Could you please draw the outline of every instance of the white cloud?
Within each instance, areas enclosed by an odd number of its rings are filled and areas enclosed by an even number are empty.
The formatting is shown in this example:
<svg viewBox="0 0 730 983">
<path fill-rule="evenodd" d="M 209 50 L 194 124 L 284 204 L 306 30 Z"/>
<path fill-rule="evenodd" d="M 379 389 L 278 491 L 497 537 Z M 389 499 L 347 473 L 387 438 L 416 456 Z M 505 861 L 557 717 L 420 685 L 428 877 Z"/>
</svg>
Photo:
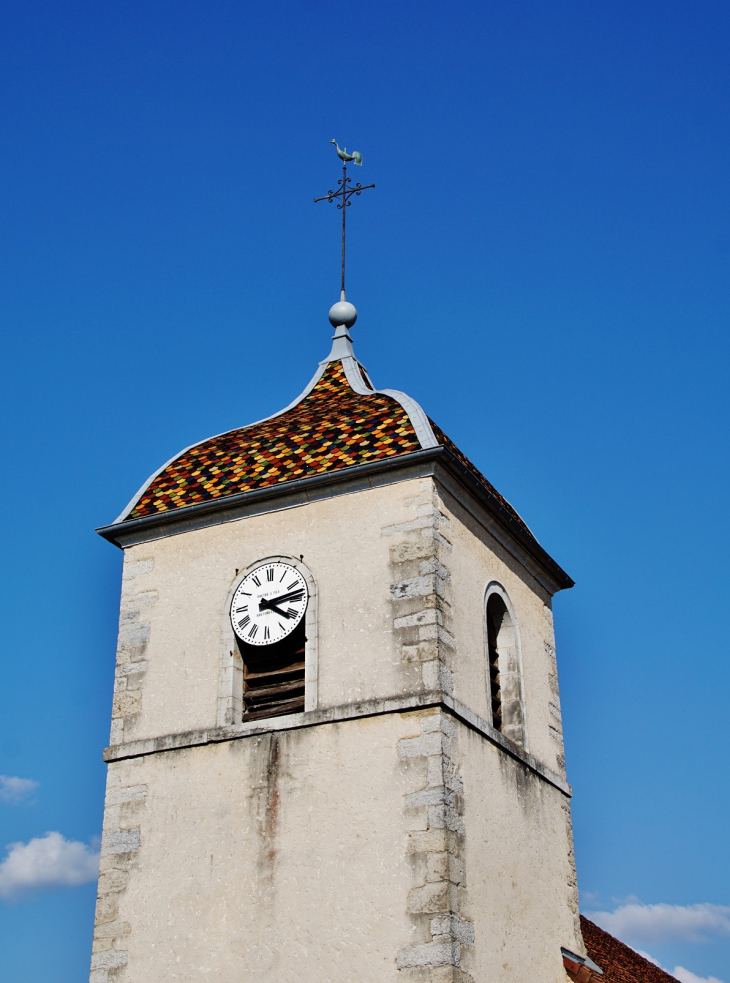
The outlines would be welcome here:
<svg viewBox="0 0 730 983">
<path fill-rule="evenodd" d="M 680 966 L 676 966 L 672 973 L 672 975 L 682 983 L 722 983 L 722 981 L 713 976 L 703 978 Z"/>
<path fill-rule="evenodd" d="M 26 779 L 12 776 L 0 775 L 0 799 L 6 802 L 16 804 L 28 798 L 38 786 L 38 782 L 30 779 Z"/>
<path fill-rule="evenodd" d="M 648 945 L 667 941 L 704 942 L 711 936 L 730 935 L 730 907 L 705 903 L 685 906 L 664 904 L 643 904 L 633 900 L 619 906 L 612 912 L 604 911 L 588 912 L 587 916 L 607 931 L 629 944 Z"/>
<path fill-rule="evenodd" d="M 64 886 L 76 886 L 94 880 L 98 877 L 99 852 L 83 842 L 66 840 L 59 832 L 48 832 L 45 836 L 32 839 L 26 844 L 18 841 L 7 846 L 7 855 L 0 865 L 0 897 L 10 899 L 26 892 Z"/>
</svg>

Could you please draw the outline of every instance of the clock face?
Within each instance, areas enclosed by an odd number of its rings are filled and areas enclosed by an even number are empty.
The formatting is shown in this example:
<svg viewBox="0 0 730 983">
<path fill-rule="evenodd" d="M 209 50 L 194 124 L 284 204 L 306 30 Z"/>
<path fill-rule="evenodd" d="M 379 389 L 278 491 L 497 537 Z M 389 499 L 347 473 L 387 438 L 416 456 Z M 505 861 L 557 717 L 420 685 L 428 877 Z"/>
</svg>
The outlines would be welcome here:
<svg viewBox="0 0 730 983">
<path fill-rule="evenodd" d="M 299 624 L 304 616 L 308 600 L 307 583 L 299 571 L 291 565 L 283 562 L 264 563 L 252 571 L 241 581 L 234 595 L 231 607 L 231 622 L 236 635 L 247 644 L 262 646 L 272 644 L 286 638 Z"/>
</svg>

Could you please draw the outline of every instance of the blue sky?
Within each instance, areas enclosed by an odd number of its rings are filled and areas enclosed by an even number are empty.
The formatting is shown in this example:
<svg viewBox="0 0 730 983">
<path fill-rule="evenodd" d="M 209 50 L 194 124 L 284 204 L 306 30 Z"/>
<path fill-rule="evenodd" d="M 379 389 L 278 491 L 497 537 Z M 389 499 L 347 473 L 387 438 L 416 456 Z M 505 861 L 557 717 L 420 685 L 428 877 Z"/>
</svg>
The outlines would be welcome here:
<svg viewBox="0 0 730 983">
<path fill-rule="evenodd" d="M 376 383 L 412 394 L 520 511 L 546 547 L 577 581 L 554 605 L 582 908 L 666 967 L 730 983 L 727 576 L 729 212 L 730 9 L 726 3 L 631 0 L 340 4 L 319 0 L 257 4 L 219 0 L 27 0 L 0 9 L 0 315 L 3 331 L 0 389 L 3 433 L 0 712 L 0 942 L 4 983 L 75 983 L 87 974 L 93 913 L 93 860 L 101 823 L 121 555 L 92 531 L 113 519 L 141 482 L 177 449 L 276 411 L 298 394 L 330 344 L 326 311 L 338 295 L 338 228 L 333 206 L 313 203 L 338 177 L 331 137 L 365 155 L 360 180 L 377 183 L 350 211 L 348 295 L 359 307 L 355 349 Z"/>
</svg>

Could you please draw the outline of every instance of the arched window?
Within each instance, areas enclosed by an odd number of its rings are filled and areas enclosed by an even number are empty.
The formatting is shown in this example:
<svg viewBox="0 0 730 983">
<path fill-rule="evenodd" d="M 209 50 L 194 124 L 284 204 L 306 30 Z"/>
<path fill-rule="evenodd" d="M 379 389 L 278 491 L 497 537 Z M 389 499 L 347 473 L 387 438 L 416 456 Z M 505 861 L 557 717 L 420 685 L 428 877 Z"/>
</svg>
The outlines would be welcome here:
<svg viewBox="0 0 730 983">
<path fill-rule="evenodd" d="M 257 560 L 247 568 L 239 571 L 231 585 L 222 611 L 218 709 L 218 726 L 228 726 L 262 718 L 317 709 L 317 588 L 311 573 L 300 560 L 289 556 L 277 555 Z M 277 643 L 261 646 L 248 645 L 234 634 L 230 619 L 231 601 L 240 583 L 250 571 L 267 562 L 283 562 L 296 568 L 307 582 L 308 600 L 305 617 L 289 636 Z"/>
<path fill-rule="evenodd" d="M 508 597 L 501 585 L 494 583 L 487 588 L 486 606 L 487 679 L 492 725 L 515 743 L 525 747 L 526 743 L 520 650 L 516 624 Z"/>
</svg>

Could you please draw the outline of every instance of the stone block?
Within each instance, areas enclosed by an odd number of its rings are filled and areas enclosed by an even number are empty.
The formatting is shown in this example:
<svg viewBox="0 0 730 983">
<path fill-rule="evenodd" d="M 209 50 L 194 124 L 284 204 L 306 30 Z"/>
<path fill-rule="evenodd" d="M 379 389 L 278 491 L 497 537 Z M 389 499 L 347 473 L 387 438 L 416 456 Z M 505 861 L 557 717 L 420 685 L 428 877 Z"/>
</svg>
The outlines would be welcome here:
<svg viewBox="0 0 730 983">
<path fill-rule="evenodd" d="M 96 926 L 94 930 L 94 939 L 101 939 L 106 938 L 119 939 L 131 933 L 131 925 L 127 922 L 119 922 L 114 922 L 104 923 Z"/>
<path fill-rule="evenodd" d="M 101 849 L 101 853 L 102 857 L 112 854 L 122 854 L 137 851 L 140 847 L 140 828 L 125 830 L 118 830 L 103 834 Z"/>
<path fill-rule="evenodd" d="M 397 955 L 397 969 L 420 967 L 458 966 L 460 961 L 460 948 L 458 943 L 452 942 L 438 943 L 433 942 L 408 946 L 400 950 Z"/>
<path fill-rule="evenodd" d="M 463 861 L 452 853 L 448 854 L 448 881 L 462 887 L 466 886 L 466 867 Z"/>
<path fill-rule="evenodd" d="M 473 977 L 457 967 L 440 967 L 431 970 L 429 983 L 474 983 Z"/>
<path fill-rule="evenodd" d="M 449 884 L 445 881 L 428 883 L 420 887 L 414 888 L 409 891 L 407 905 L 408 912 L 412 914 L 426 914 L 447 912 L 449 908 Z"/>
<path fill-rule="evenodd" d="M 426 869 L 425 880 L 430 883 L 437 882 L 442 882 L 448 879 L 449 866 L 448 862 L 449 856 L 445 851 L 437 853 L 429 853 L 426 857 Z"/>
<path fill-rule="evenodd" d="M 109 789 L 107 791 L 105 802 L 107 806 L 143 800 L 147 794 L 147 785 L 137 785 L 135 786 L 128 786 Z"/>
<path fill-rule="evenodd" d="M 448 936 L 452 939 L 462 944 L 469 945 L 473 945 L 475 937 L 474 932 L 474 927 L 472 923 L 453 914 L 439 915 L 431 920 L 430 929 L 433 936 Z"/>
<path fill-rule="evenodd" d="M 430 788 L 411 793 L 405 797 L 405 804 L 407 808 L 413 808 L 423 806 L 439 805 L 447 802 L 448 798 L 451 794 L 442 786 L 438 787 Z"/>
<path fill-rule="evenodd" d="M 131 561 L 125 559 L 122 576 L 123 583 L 133 580 L 140 576 L 150 573 L 153 570 L 154 562 L 153 558 Z"/>
<path fill-rule="evenodd" d="M 398 564 L 411 561 L 416 561 L 425 560 L 434 557 L 437 549 L 437 545 L 433 540 L 429 541 L 425 541 L 421 540 L 416 542 L 407 542 L 392 546 L 389 550 L 389 556 L 391 563 Z"/>
<path fill-rule="evenodd" d="M 91 966 L 92 970 L 99 969 L 119 969 L 119 966 L 127 966 L 127 952 L 123 949 L 111 949 L 106 952 L 100 952 L 91 957 Z"/>
<path fill-rule="evenodd" d="M 127 951 L 121 950 L 109 950 L 109 951 L 96 954 L 92 956 L 91 965 L 92 971 L 101 969 L 106 970 L 116 969 L 127 964 L 128 959 L 128 955 Z"/>
<path fill-rule="evenodd" d="M 405 533 L 415 531 L 419 531 L 424 529 L 433 527 L 433 520 L 430 516 L 426 516 L 413 520 L 402 523 L 395 524 L 384 527 L 381 531 L 381 535 L 388 536 L 400 533 Z"/>
<path fill-rule="evenodd" d="M 443 754 L 436 756 L 428 757 L 428 769 L 427 776 L 429 786 L 433 786 L 437 787 L 445 784 L 445 760 Z"/>
<path fill-rule="evenodd" d="M 408 838 L 408 850 L 409 854 L 422 853 L 442 852 L 448 849 L 447 835 L 445 831 L 440 829 L 429 829 L 425 831 L 414 831 L 409 833 Z"/>
<path fill-rule="evenodd" d="M 149 642 L 150 636 L 150 625 L 146 623 L 136 623 L 138 624 L 127 625 L 120 628 L 118 639 L 118 651 L 124 651 L 137 650 L 146 647 Z"/>
<path fill-rule="evenodd" d="M 391 584 L 390 589 L 392 599 L 396 601 L 418 597 L 425 597 L 436 594 L 443 597 L 444 587 L 444 581 L 433 573 L 426 576 L 421 576 Z"/>
<path fill-rule="evenodd" d="M 443 737 L 439 732 L 427 734 L 417 738 L 406 738 L 399 741 L 397 747 L 399 758 L 404 759 L 419 756 L 427 756 L 441 754 L 443 749 Z"/>
<path fill-rule="evenodd" d="M 155 603 L 158 598 L 158 593 L 155 589 L 123 594 L 120 606 L 122 610 L 139 609 L 148 607 Z"/>
<path fill-rule="evenodd" d="M 114 869 L 100 875 L 97 890 L 99 896 L 112 892 L 117 892 L 122 891 L 127 887 L 129 879 L 129 872 L 120 870 Z"/>
<path fill-rule="evenodd" d="M 453 674 L 440 659 L 436 659 L 432 661 L 423 663 L 422 676 L 424 686 L 430 690 L 442 690 L 449 695 L 453 695 Z"/>
<path fill-rule="evenodd" d="M 434 626 L 442 624 L 443 618 L 441 612 L 434 608 L 427 608 L 418 611 L 418 612 L 394 619 L 394 628 L 397 629 L 432 625 Z"/>
<path fill-rule="evenodd" d="M 115 694 L 113 699 L 112 714 L 115 717 L 125 717 L 139 712 L 141 704 L 141 691 L 138 690 L 130 692 L 124 691 Z"/>
<path fill-rule="evenodd" d="M 432 710 L 431 711 L 423 714 L 421 718 L 421 732 L 422 734 L 442 731 L 442 713 L 438 710 Z"/>
<path fill-rule="evenodd" d="M 421 562 L 419 569 L 420 576 L 434 575 L 441 580 L 447 583 L 451 583 L 451 575 L 449 570 L 440 562 L 435 555 Z"/>
<path fill-rule="evenodd" d="M 434 660 L 438 658 L 438 643 L 434 640 L 418 641 L 417 631 L 416 627 L 408 630 L 413 632 L 414 636 L 412 640 L 413 644 L 404 644 L 401 648 L 401 658 L 403 662 L 410 663 L 425 662 Z"/>
<path fill-rule="evenodd" d="M 118 919 L 118 912 L 120 896 L 117 892 L 100 895 L 97 900 L 95 921 L 98 924 L 113 922 Z"/>
</svg>

